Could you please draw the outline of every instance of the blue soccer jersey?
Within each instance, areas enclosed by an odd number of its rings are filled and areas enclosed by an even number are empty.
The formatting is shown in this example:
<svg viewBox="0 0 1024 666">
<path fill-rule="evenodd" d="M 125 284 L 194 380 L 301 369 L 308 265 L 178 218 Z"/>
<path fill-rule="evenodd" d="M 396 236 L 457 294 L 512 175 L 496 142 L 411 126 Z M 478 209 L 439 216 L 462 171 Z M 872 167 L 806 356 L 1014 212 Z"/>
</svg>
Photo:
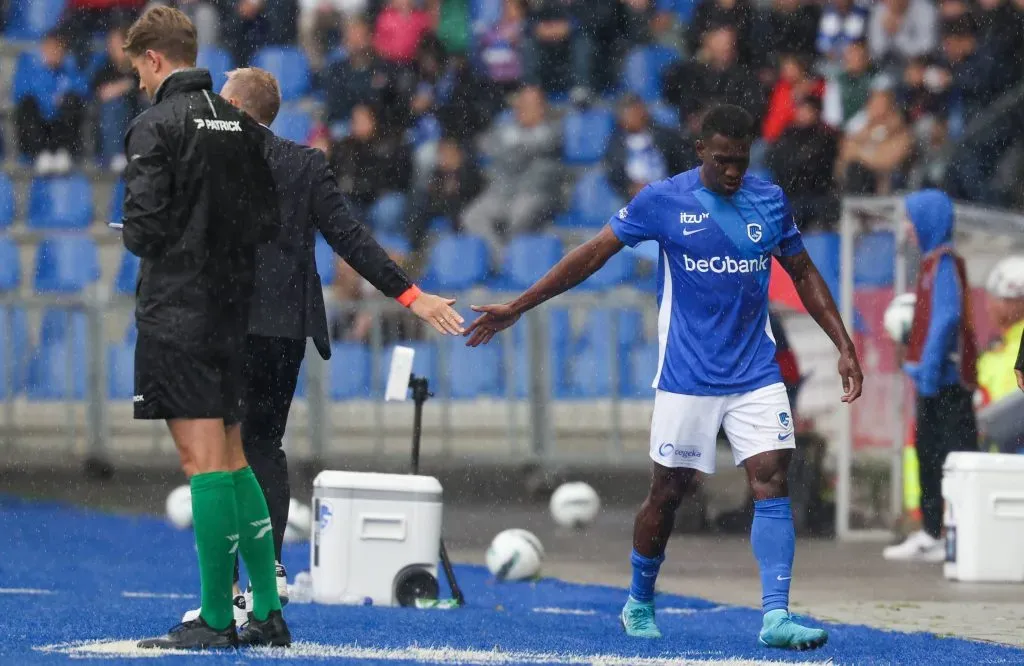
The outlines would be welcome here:
<svg viewBox="0 0 1024 666">
<path fill-rule="evenodd" d="M 653 387 L 668 392 L 691 395 L 725 395 L 745 393 L 782 381 L 775 357 L 775 345 L 768 320 L 768 287 L 773 255 L 790 257 L 804 250 L 787 199 L 779 187 L 755 176 L 746 176 L 739 191 L 729 198 L 703 187 L 698 168 L 647 186 L 609 222 L 619 240 L 632 247 L 643 241 L 654 240 L 660 246 L 658 300 L 659 363 Z"/>
</svg>

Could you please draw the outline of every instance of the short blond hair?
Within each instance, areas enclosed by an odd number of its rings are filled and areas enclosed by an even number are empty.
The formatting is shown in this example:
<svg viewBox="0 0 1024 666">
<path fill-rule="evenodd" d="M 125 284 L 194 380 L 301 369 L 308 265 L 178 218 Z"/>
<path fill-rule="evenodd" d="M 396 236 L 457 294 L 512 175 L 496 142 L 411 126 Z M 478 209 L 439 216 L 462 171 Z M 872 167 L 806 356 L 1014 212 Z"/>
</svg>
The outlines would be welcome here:
<svg viewBox="0 0 1024 666">
<path fill-rule="evenodd" d="M 131 58 L 137 57 L 150 50 L 160 53 L 170 61 L 189 66 L 194 66 L 197 58 L 198 44 L 195 27 L 189 18 L 182 12 L 177 9 L 165 6 L 154 6 L 141 15 L 129 29 L 123 47 L 123 52 Z"/>
<path fill-rule="evenodd" d="M 223 90 L 226 97 L 232 97 L 238 100 L 240 108 L 259 122 L 269 126 L 275 120 L 281 105 L 281 94 L 279 84 L 273 74 L 263 69 L 252 67 L 234 69 L 227 73 L 227 82 Z"/>
</svg>

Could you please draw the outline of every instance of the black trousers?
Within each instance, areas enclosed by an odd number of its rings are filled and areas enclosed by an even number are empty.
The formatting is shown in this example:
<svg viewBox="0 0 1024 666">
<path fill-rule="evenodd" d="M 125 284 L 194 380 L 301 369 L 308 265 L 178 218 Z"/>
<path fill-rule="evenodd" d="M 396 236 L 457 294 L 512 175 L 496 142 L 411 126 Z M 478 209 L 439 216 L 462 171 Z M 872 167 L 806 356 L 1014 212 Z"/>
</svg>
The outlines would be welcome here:
<svg viewBox="0 0 1024 666">
<path fill-rule="evenodd" d="M 242 421 L 242 437 L 245 456 L 265 495 L 271 521 L 276 559 L 280 561 L 291 496 L 286 455 L 281 445 L 306 346 L 306 340 L 248 335 L 247 341 L 246 411 Z"/>
<path fill-rule="evenodd" d="M 924 532 L 937 539 L 941 533 L 943 513 L 943 500 L 941 494 L 942 468 L 947 455 L 954 451 L 978 451 L 978 432 L 973 405 L 973 394 L 961 385 L 942 387 L 935 396 L 917 398 L 916 451 L 918 456 L 922 519 Z"/>
<path fill-rule="evenodd" d="M 15 119 L 17 128 L 19 148 L 22 153 L 34 159 L 43 150 L 53 151 L 65 149 L 74 155 L 80 154 L 82 149 L 81 126 L 85 111 L 85 105 L 81 98 L 74 95 L 67 95 L 62 101 L 54 118 L 50 120 L 45 119 L 36 100 L 31 97 L 26 97 L 16 106 Z"/>
</svg>

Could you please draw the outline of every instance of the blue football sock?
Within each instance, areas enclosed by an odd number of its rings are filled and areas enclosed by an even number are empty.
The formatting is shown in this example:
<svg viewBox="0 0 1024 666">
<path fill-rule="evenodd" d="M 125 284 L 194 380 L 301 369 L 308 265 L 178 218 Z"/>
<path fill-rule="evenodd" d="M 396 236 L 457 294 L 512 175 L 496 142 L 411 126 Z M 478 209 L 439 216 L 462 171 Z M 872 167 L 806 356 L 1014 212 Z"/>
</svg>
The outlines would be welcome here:
<svg viewBox="0 0 1024 666">
<path fill-rule="evenodd" d="M 774 610 L 788 610 L 789 594 L 795 548 L 795 532 L 790 501 L 788 497 L 756 501 L 755 508 L 751 536 L 752 549 L 759 566 L 762 585 L 762 606 L 765 613 Z"/>
<path fill-rule="evenodd" d="M 664 555 L 654 558 L 649 558 L 642 555 L 633 550 L 630 558 L 632 567 L 632 579 L 630 589 L 630 596 L 637 601 L 644 602 L 652 602 L 654 597 L 656 579 L 661 565 L 664 560 Z"/>
</svg>

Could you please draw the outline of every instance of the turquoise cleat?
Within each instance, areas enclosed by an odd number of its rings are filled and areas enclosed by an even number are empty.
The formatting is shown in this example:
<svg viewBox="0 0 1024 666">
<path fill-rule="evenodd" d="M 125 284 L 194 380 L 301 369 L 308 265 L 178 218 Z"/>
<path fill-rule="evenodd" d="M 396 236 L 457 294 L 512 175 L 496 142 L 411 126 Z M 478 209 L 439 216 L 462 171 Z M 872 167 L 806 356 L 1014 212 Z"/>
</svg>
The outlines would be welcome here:
<svg viewBox="0 0 1024 666">
<path fill-rule="evenodd" d="M 662 634 L 655 623 L 655 611 L 653 602 L 642 602 L 629 597 L 622 610 L 620 618 L 627 635 L 632 637 L 652 639 L 661 638 Z"/>
<path fill-rule="evenodd" d="M 787 611 L 779 609 L 770 611 L 764 614 L 763 627 L 759 635 L 759 642 L 767 647 L 801 651 L 817 649 L 825 645 L 829 637 L 825 630 L 805 627 L 793 621 Z"/>
</svg>

